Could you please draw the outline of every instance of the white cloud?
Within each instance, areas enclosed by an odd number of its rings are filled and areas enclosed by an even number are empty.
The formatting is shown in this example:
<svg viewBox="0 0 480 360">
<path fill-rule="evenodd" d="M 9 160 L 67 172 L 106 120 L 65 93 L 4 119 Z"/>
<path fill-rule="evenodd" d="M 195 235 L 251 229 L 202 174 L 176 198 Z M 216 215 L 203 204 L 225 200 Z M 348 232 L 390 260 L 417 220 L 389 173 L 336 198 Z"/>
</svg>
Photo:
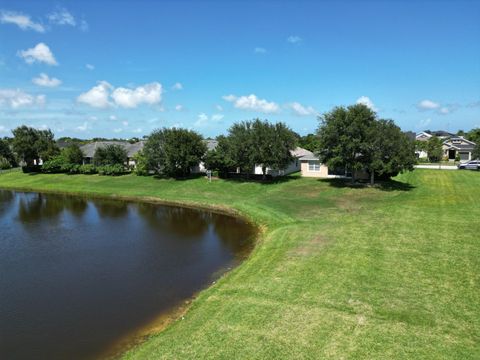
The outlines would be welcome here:
<svg viewBox="0 0 480 360">
<path fill-rule="evenodd" d="M 87 21 L 83 19 L 80 21 L 80 25 L 79 27 L 81 31 L 85 32 L 89 30 L 89 26 L 87 22 L 85 22 Z"/>
<path fill-rule="evenodd" d="M 179 104 L 175 106 L 175 110 L 178 111 L 182 111 L 183 110 L 183 106 Z"/>
<path fill-rule="evenodd" d="M 88 91 L 79 95 L 77 99 L 78 102 L 83 103 L 96 108 L 106 108 L 112 105 L 109 100 L 109 91 L 113 88 L 108 82 L 104 81 L 100 81 L 99 83 Z"/>
<path fill-rule="evenodd" d="M 142 128 L 137 128 L 131 131 L 134 133 L 141 133 L 143 131 Z"/>
<path fill-rule="evenodd" d="M 120 87 L 115 88 L 106 81 L 100 81 L 98 84 L 86 92 L 79 95 L 77 99 L 78 102 L 86 104 L 96 108 L 106 108 L 115 105 L 125 108 L 135 108 L 141 104 L 148 104 L 150 105 L 159 103 L 161 101 L 162 87 L 160 83 L 156 82 L 139 86 L 133 89 Z M 113 103 L 110 101 L 110 97 L 113 101 Z"/>
<path fill-rule="evenodd" d="M 440 104 L 431 100 L 426 99 L 421 101 L 417 104 L 417 108 L 420 110 L 432 110 L 440 108 Z"/>
<path fill-rule="evenodd" d="M 76 21 L 74 17 L 67 9 L 63 8 L 59 8 L 55 11 L 47 15 L 47 19 L 48 19 L 50 23 L 57 25 L 65 25 L 76 26 Z"/>
<path fill-rule="evenodd" d="M 204 127 L 214 123 L 220 123 L 224 117 L 224 115 L 222 114 L 213 114 L 210 118 L 204 113 L 200 113 L 198 116 L 197 120 L 194 124 L 194 127 Z"/>
<path fill-rule="evenodd" d="M 374 104 L 370 98 L 366 96 L 362 96 L 358 98 L 356 102 L 358 104 L 362 104 L 366 106 L 373 111 L 377 112 L 378 110 L 378 109 Z"/>
<path fill-rule="evenodd" d="M 179 82 L 175 83 L 172 87 L 172 90 L 181 90 L 183 89 L 183 85 L 180 83 Z"/>
<path fill-rule="evenodd" d="M 450 113 L 450 109 L 447 107 L 441 107 L 438 112 L 443 115 L 449 114 Z"/>
<path fill-rule="evenodd" d="M 11 11 L 6 11 L 2 10 L 0 13 L 0 23 L 13 24 L 17 25 L 20 29 L 25 30 L 31 29 L 35 31 L 43 33 L 46 30 L 42 24 L 33 22 L 29 15 Z"/>
<path fill-rule="evenodd" d="M 261 47 L 257 47 L 254 49 L 254 53 L 259 54 L 263 54 L 267 53 L 267 50 L 265 48 Z"/>
<path fill-rule="evenodd" d="M 1 125 L 0 126 L 0 133 L 6 133 L 10 131 L 5 127 L 6 126 Z"/>
<path fill-rule="evenodd" d="M 429 118 L 422 120 L 418 123 L 417 128 L 421 129 L 425 129 L 431 122 L 431 119 Z"/>
<path fill-rule="evenodd" d="M 137 87 L 133 89 L 125 88 L 120 87 L 115 89 L 111 95 L 114 101 L 118 106 L 126 108 L 135 108 L 139 105 L 143 103 L 152 105 L 161 102 L 162 88 L 161 84 L 157 82 L 152 83 Z"/>
<path fill-rule="evenodd" d="M 126 127 L 127 126 L 129 125 L 128 121 L 122 121 L 122 125 Z"/>
<path fill-rule="evenodd" d="M 223 96 L 224 101 L 232 102 L 235 108 L 246 110 L 255 111 L 266 113 L 273 113 L 278 112 L 280 108 L 278 104 L 274 102 L 270 102 L 264 99 L 259 99 L 255 94 L 251 94 L 247 96 L 242 96 L 238 97 L 234 95 Z"/>
<path fill-rule="evenodd" d="M 89 70 L 94 70 L 95 68 L 95 66 L 91 64 L 86 64 L 85 67 Z"/>
<path fill-rule="evenodd" d="M 224 115 L 222 114 L 213 114 L 211 118 L 213 122 L 220 122 L 224 117 Z"/>
<path fill-rule="evenodd" d="M 294 35 L 292 35 L 287 38 L 287 42 L 294 44 L 299 43 L 302 41 L 302 38 L 298 36 Z"/>
<path fill-rule="evenodd" d="M 223 107 L 220 105 L 216 105 L 215 107 L 217 111 L 223 111 Z"/>
<path fill-rule="evenodd" d="M 33 83 L 39 86 L 48 87 L 54 87 L 59 86 L 62 82 L 58 79 L 53 77 L 51 78 L 46 74 L 45 73 L 41 73 L 38 77 L 32 79 Z"/>
<path fill-rule="evenodd" d="M 109 119 L 111 120 L 115 120 L 118 118 L 114 115 L 110 115 Z"/>
<path fill-rule="evenodd" d="M 22 50 L 18 52 L 18 56 L 22 58 L 29 64 L 36 62 L 43 62 L 49 65 L 58 65 L 57 61 L 56 61 L 54 56 L 50 49 L 46 44 L 42 43 L 38 43 L 35 47 L 26 50 Z"/>
<path fill-rule="evenodd" d="M 119 133 L 123 131 L 123 129 L 121 128 L 117 128 L 113 129 L 114 134 L 115 133 Z"/>
<path fill-rule="evenodd" d="M 301 104 L 297 102 L 293 102 L 287 105 L 287 107 L 291 109 L 297 115 L 302 116 L 306 116 L 315 115 L 318 113 L 313 107 L 309 106 L 304 106 Z"/>
<path fill-rule="evenodd" d="M 89 126 L 87 122 L 84 122 L 83 124 L 76 127 L 75 130 L 80 132 L 84 132 L 89 129 Z"/>
<path fill-rule="evenodd" d="M 45 95 L 37 95 L 35 96 L 27 93 L 19 89 L 0 89 L 0 106 L 5 105 L 13 109 L 37 105 L 37 106 L 41 106 L 45 104 L 46 99 Z"/>
</svg>

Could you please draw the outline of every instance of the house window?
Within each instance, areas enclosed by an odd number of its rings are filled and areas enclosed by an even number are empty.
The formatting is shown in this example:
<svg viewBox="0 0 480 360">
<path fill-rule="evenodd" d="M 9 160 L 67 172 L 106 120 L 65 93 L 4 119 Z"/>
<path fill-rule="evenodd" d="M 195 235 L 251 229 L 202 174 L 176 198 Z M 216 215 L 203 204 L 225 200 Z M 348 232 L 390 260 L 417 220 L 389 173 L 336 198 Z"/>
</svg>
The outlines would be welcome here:
<svg viewBox="0 0 480 360">
<path fill-rule="evenodd" d="M 320 171 L 320 162 L 318 161 L 309 161 L 308 164 L 308 169 L 309 171 L 313 171 L 317 172 Z"/>
</svg>

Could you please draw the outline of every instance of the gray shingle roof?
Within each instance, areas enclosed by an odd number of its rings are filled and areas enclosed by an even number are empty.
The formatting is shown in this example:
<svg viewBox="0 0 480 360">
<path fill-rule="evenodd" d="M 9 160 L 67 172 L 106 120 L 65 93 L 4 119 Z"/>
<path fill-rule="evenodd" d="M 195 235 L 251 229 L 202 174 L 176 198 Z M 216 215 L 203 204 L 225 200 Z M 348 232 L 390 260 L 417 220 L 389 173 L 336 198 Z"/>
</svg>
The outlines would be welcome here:
<svg viewBox="0 0 480 360">
<path fill-rule="evenodd" d="M 144 141 L 141 141 L 131 144 L 129 142 L 117 141 L 99 141 L 95 142 L 89 143 L 80 147 L 85 157 L 89 158 L 93 158 L 95 153 L 96 149 L 99 148 L 105 147 L 109 145 L 119 145 L 125 148 L 128 157 L 131 158 L 141 150 L 144 146 Z"/>
</svg>

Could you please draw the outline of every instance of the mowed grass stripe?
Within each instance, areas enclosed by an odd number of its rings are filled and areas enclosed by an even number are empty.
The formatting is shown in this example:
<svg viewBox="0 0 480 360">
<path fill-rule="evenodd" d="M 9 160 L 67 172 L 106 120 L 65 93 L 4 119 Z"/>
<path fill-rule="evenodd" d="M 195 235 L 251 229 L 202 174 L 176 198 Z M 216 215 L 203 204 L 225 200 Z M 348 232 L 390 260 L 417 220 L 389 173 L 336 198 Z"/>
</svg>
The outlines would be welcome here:
<svg viewBox="0 0 480 360">
<path fill-rule="evenodd" d="M 185 316 L 124 355 L 128 359 L 281 359 L 387 359 L 480 359 L 480 196 L 480 172 L 417 170 L 399 176 L 388 186 L 376 188 L 349 188 L 338 182 L 295 177 L 273 184 L 264 184 L 217 180 L 210 184 L 203 179 L 180 181 L 136 177 L 102 178 L 98 176 L 26 175 L 18 173 L 0 174 L 0 187 L 24 187 L 109 195 L 139 196 L 232 208 L 251 218 L 263 228 L 258 245 L 247 260 L 198 296 Z"/>
</svg>

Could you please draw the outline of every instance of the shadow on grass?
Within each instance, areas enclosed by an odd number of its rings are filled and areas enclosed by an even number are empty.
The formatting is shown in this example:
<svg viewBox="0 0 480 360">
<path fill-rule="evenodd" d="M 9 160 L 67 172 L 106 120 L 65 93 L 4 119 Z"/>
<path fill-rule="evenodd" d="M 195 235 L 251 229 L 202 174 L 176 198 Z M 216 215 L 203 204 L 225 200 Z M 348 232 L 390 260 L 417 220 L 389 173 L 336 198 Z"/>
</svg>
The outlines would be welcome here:
<svg viewBox="0 0 480 360">
<path fill-rule="evenodd" d="M 233 178 L 227 177 L 221 179 L 229 182 L 244 183 L 257 183 L 263 185 L 269 185 L 285 183 L 297 180 L 301 178 L 300 176 L 296 175 L 285 175 L 283 176 L 271 177 L 264 180 L 257 176 L 258 177 L 243 178 L 239 177 L 237 178 Z"/>
<path fill-rule="evenodd" d="M 413 185 L 395 180 L 392 179 L 388 180 L 380 180 L 376 182 L 373 186 L 366 182 L 358 182 L 352 183 L 350 179 L 338 179 L 319 179 L 319 181 L 326 183 L 333 187 L 340 188 L 349 188 L 356 189 L 371 188 L 375 188 L 384 191 L 409 191 L 415 188 Z"/>
<path fill-rule="evenodd" d="M 300 179 L 301 177 L 297 174 L 273 177 L 271 176 L 264 180 L 261 177 L 261 175 L 252 175 L 248 179 L 246 176 L 232 177 L 213 177 L 212 180 L 220 179 L 225 181 L 239 183 L 256 183 L 264 185 L 268 185 L 275 184 L 284 183 Z M 171 177 L 164 175 L 160 174 L 148 175 L 156 179 L 169 180 L 184 181 L 202 178 L 205 178 L 208 182 L 207 175 L 200 173 L 195 174 L 191 174 L 185 177 Z"/>
</svg>

